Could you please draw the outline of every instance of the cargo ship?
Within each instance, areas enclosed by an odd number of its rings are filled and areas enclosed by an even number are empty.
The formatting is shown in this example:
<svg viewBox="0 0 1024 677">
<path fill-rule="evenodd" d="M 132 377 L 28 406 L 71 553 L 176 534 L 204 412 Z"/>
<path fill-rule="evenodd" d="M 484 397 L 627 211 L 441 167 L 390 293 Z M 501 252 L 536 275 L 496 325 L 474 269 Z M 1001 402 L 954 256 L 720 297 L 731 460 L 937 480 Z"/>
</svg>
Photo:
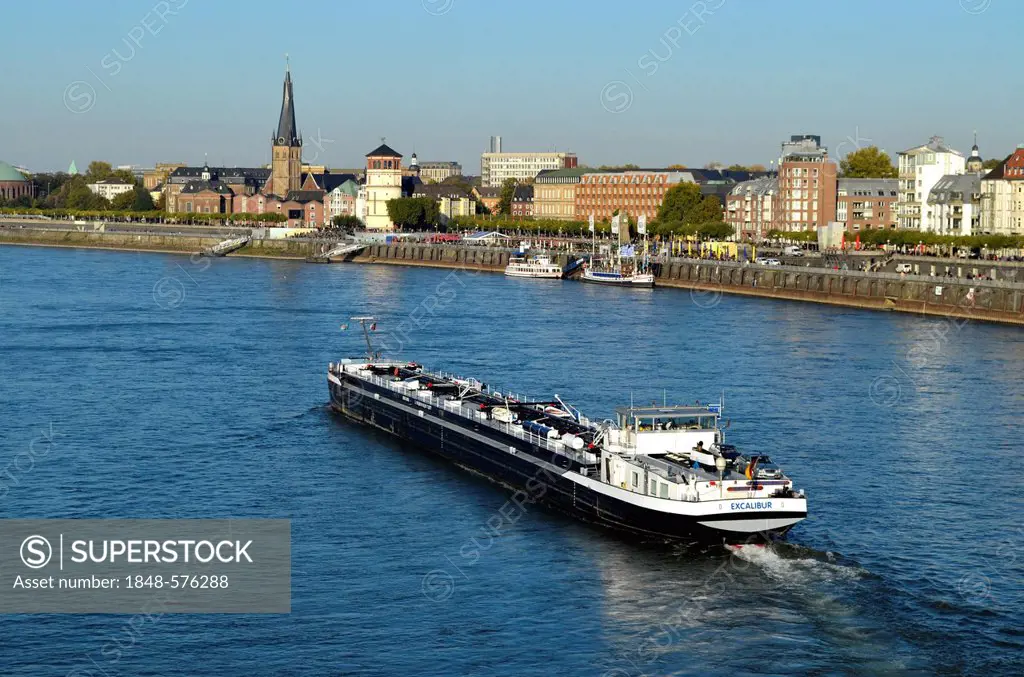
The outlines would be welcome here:
<svg viewBox="0 0 1024 677">
<path fill-rule="evenodd" d="M 780 537 L 807 516 L 807 498 L 766 454 L 744 454 L 726 442 L 720 420 L 725 403 L 618 407 L 614 420 L 591 420 L 556 395 L 549 400 L 534 400 L 492 390 L 478 380 L 432 371 L 414 362 L 388 360 L 373 350 L 370 332 L 377 325 L 371 317 L 357 317 L 368 346 L 365 357 L 343 359 L 328 366 L 329 405 L 347 419 L 379 429 L 513 490 L 513 500 L 525 505 L 537 503 L 607 529 L 642 540 L 735 543 L 762 542 Z"/>
</svg>

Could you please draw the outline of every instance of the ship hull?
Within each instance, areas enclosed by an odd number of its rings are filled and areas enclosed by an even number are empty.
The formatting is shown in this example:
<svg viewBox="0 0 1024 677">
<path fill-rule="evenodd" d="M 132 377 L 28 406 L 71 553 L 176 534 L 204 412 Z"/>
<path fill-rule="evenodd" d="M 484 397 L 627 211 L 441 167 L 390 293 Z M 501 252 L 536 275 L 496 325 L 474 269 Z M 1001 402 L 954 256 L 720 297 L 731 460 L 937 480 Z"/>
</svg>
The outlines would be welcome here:
<svg viewBox="0 0 1024 677">
<path fill-rule="evenodd" d="M 585 272 L 580 279 L 584 282 L 588 283 L 631 288 L 653 288 L 655 284 L 653 275 L 646 274 L 633 276 L 624 276 L 612 274 L 596 274 Z"/>
<path fill-rule="evenodd" d="M 620 491 L 583 474 L 586 470 L 573 468 L 569 459 L 540 449 L 525 440 L 499 434 L 485 426 L 473 426 L 471 421 L 459 420 L 451 413 L 365 382 L 330 378 L 331 408 L 349 420 L 379 429 L 514 491 L 511 500 L 521 511 L 538 504 L 600 527 L 643 540 L 730 543 L 748 543 L 781 537 L 796 523 L 806 517 L 806 502 L 791 498 L 794 510 L 786 512 L 754 513 L 676 514 L 654 511 L 614 495 Z"/>
</svg>

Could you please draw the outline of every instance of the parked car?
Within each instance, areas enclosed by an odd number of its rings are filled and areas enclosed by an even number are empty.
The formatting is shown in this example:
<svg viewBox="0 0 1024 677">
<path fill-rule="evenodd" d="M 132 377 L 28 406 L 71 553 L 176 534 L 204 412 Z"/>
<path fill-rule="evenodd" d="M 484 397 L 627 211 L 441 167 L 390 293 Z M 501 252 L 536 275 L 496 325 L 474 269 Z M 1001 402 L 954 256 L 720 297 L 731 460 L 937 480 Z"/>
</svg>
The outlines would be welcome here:
<svg viewBox="0 0 1024 677">
<path fill-rule="evenodd" d="M 895 273 L 912 273 L 912 264 L 908 263 L 898 263 L 895 267 Z"/>
<path fill-rule="evenodd" d="M 781 262 L 777 259 L 771 258 L 761 259 L 757 260 L 757 263 L 768 266 L 780 266 Z"/>
</svg>

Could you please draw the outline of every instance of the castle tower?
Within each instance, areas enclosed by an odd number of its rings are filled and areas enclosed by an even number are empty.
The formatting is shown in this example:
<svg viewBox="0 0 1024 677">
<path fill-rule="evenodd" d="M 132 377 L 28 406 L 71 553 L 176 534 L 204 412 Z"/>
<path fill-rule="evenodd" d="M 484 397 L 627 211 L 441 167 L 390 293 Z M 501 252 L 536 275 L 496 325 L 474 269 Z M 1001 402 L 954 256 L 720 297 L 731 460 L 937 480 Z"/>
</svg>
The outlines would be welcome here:
<svg viewBox="0 0 1024 677">
<path fill-rule="evenodd" d="M 367 160 L 365 184 L 366 206 L 365 225 L 368 230 L 393 230 L 394 226 L 387 209 L 387 201 L 402 197 L 402 182 L 401 155 L 384 143 L 366 155 Z"/>
<path fill-rule="evenodd" d="M 277 130 L 272 142 L 272 160 L 271 193 L 283 198 L 291 191 L 301 189 L 301 162 L 302 140 L 297 131 L 294 107 L 292 82 L 290 75 L 290 67 L 286 66 L 286 73 L 283 88 L 282 105 Z"/>
</svg>

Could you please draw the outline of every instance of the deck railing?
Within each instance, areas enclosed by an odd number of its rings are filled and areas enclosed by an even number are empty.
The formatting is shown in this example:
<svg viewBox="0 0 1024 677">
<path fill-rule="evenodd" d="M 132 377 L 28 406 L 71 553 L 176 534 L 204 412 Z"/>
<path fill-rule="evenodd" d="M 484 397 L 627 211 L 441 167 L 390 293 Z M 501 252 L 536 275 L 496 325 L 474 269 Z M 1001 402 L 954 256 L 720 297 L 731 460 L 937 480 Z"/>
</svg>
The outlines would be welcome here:
<svg viewBox="0 0 1024 677">
<path fill-rule="evenodd" d="M 452 412 L 475 422 L 483 424 L 517 438 L 584 464 L 594 463 L 596 461 L 587 458 L 587 453 L 566 447 L 561 441 L 537 435 L 522 428 L 505 422 L 496 421 L 483 412 L 465 404 L 458 400 L 442 400 L 439 405 L 445 410 Z M 403 381 L 392 380 L 371 374 L 361 378 L 395 392 L 400 392 L 411 398 L 420 390 L 409 390 L 397 385 Z M 432 403 L 437 398 L 436 394 L 430 393 Z"/>
</svg>

